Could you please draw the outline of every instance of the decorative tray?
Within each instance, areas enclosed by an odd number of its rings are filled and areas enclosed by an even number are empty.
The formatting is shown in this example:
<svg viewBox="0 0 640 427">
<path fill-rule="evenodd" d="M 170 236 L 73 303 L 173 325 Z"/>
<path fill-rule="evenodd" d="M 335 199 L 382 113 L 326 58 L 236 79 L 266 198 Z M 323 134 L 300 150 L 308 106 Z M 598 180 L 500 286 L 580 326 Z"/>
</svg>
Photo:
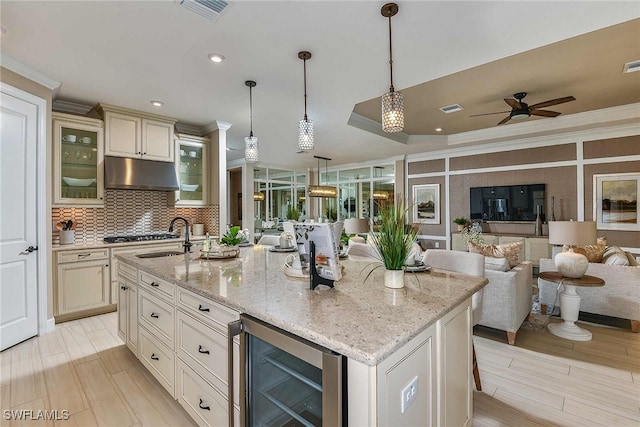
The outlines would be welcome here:
<svg viewBox="0 0 640 427">
<path fill-rule="evenodd" d="M 405 265 L 405 271 L 408 272 L 420 272 L 429 271 L 431 268 L 431 266 L 425 264 L 420 262 L 421 263 L 415 263 L 417 264 L 411 266 L 407 265 Z"/>
<path fill-rule="evenodd" d="M 278 245 L 272 247 L 271 248 L 270 246 L 269 251 L 274 252 L 293 252 L 297 251 L 297 248 L 295 247 L 282 248 Z"/>
<path fill-rule="evenodd" d="M 222 249 L 214 251 L 206 251 L 200 250 L 200 259 L 223 259 L 234 258 L 239 255 L 239 248 L 232 248 Z"/>
</svg>

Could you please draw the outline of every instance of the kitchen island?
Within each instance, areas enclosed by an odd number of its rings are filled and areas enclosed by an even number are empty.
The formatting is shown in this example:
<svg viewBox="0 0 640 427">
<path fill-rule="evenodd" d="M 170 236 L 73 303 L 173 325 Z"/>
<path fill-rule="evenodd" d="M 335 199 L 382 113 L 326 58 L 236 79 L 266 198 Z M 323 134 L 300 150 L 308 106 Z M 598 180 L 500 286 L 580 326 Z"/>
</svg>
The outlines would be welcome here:
<svg viewBox="0 0 640 427">
<path fill-rule="evenodd" d="M 201 260 L 195 254 L 145 259 L 130 255 L 117 256 L 130 278 L 118 273 L 127 287 L 134 286 L 134 273 L 139 289 L 135 305 L 140 327 L 140 345 L 130 347 L 140 355 L 148 331 L 152 342 L 156 338 L 151 327 L 145 327 L 143 296 L 150 294 L 147 300 L 157 303 L 176 301 L 173 306 L 163 305 L 164 309 L 180 316 L 180 303 L 186 299 L 201 298 L 219 305 L 219 311 L 230 321 L 243 313 L 347 357 L 348 413 L 349 425 L 470 425 L 472 417 L 471 368 L 471 295 L 486 285 L 487 279 L 438 270 L 405 275 L 405 288 L 397 290 L 385 288 L 382 282 L 383 268 L 377 269 L 365 280 L 373 265 L 368 261 L 343 260 L 344 274 L 334 289 L 309 290 L 308 280 L 287 277 L 281 270 L 286 254 L 269 252 L 267 247 L 257 245 L 241 249 L 240 257 L 223 260 Z M 403 389 L 414 376 L 418 378 L 415 401 L 402 412 L 400 403 Z M 165 348 L 180 355 L 180 336 L 164 340 Z M 164 387 L 182 402 L 176 381 L 166 377 Z M 226 373 L 215 391 L 225 393 Z M 151 292 L 163 290 L 174 299 L 158 297 Z M 206 419 L 199 420 L 185 407 L 199 423 L 206 425 Z M 129 312 L 129 323 L 136 323 Z M 150 280 L 155 289 L 148 287 Z"/>
</svg>

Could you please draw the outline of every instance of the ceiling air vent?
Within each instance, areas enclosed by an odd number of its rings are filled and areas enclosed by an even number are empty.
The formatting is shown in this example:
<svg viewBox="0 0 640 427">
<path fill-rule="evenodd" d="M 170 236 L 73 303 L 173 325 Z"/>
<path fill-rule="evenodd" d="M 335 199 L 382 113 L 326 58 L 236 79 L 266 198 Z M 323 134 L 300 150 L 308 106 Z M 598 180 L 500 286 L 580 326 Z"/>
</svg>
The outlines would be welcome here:
<svg viewBox="0 0 640 427">
<path fill-rule="evenodd" d="M 625 64 L 623 69 L 623 73 L 629 73 L 633 72 L 640 71 L 640 59 L 636 61 L 630 62 Z"/>
<path fill-rule="evenodd" d="M 446 114 L 456 112 L 463 110 L 463 108 L 461 105 L 457 104 L 451 104 L 453 105 L 443 106 L 445 107 L 440 107 L 439 110 Z"/>
<path fill-rule="evenodd" d="M 176 3 L 212 21 L 216 21 L 230 5 L 230 2 L 219 0 L 176 0 Z"/>
</svg>

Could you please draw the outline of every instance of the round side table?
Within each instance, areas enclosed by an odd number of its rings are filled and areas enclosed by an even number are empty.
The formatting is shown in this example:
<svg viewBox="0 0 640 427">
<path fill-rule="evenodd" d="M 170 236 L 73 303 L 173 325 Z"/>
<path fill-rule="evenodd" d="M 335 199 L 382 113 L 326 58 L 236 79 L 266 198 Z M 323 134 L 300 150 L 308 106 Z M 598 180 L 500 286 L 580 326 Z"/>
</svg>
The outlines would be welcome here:
<svg viewBox="0 0 640 427">
<path fill-rule="evenodd" d="M 540 272 L 538 277 L 547 281 L 563 285 L 564 289 L 560 294 L 560 303 L 561 317 L 564 323 L 550 323 L 547 327 L 550 333 L 562 338 L 578 341 L 589 341 L 593 338 L 591 332 L 579 327 L 574 322 L 578 320 L 581 298 L 576 292 L 576 286 L 587 287 L 599 287 L 605 284 L 604 280 L 597 277 L 585 275 L 579 278 L 572 278 L 564 277 L 558 272 Z"/>
</svg>

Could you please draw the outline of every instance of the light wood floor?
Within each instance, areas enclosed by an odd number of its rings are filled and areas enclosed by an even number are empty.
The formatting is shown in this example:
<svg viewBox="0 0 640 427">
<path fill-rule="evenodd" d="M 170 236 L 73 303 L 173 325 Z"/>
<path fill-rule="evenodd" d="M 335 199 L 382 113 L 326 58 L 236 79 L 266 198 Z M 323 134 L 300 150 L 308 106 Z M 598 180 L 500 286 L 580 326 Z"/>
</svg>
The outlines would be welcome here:
<svg viewBox="0 0 640 427">
<path fill-rule="evenodd" d="M 490 331 L 477 331 L 474 339 L 484 391 L 474 393 L 474 426 L 639 426 L 640 419 L 640 335 L 618 329 L 586 325 L 595 335 L 591 343 L 575 343 L 552 336 L 546 332 L 520 331 L 515 346 L 508 346 L 501 333 Z M 0 426 L 110 427 L 143 426 L 194 426 L 193 421 L 134 357 L 117 336 L 116 313 L 109 314 L 58 324 L 54 332 L 27 341 L 0 353 L 0 409 L 68 410 L 71 415 L 68 421 L 8 421 L 0 414 Z"/>
<path fill-rule="evenodd" d="M 575 342 L 553 336 L 545 330 L 531 331 L 521 329 L 518 333 L 515 346 L 508 346 L 505 332 L 476 327 L 474 341 L 482 383 L 483 392 L 474 394 L 474 426 L 633 426 L 640 427 L 640 335 L 626 330 L 578 322 L 580 326 L 593 332 L 593 340 L 589 342 Z M 552 318 L 553 323 L 561 319 Z"/>
<path fill-rule="evenodd" d="M 19 344 L 0 353 L 0 409 L 32 410 L 35 418 L 38 410 L 57 410 L 60 418 L 64 409 L 70 412 L 69 420 L 50 421 L 36 420 L 28 421 L 5 420 L 4 411 L 0 416 L 0 426 L 75 427 L 106 426 L 110 427 L 145 426 L 155 426 L 187 427 L 196 425 L 182 408 L 162 387 L 130 352 L 117 336 L 117 321 L 116 312 L 58 324 L 55 331 Z"/>
</svg>

